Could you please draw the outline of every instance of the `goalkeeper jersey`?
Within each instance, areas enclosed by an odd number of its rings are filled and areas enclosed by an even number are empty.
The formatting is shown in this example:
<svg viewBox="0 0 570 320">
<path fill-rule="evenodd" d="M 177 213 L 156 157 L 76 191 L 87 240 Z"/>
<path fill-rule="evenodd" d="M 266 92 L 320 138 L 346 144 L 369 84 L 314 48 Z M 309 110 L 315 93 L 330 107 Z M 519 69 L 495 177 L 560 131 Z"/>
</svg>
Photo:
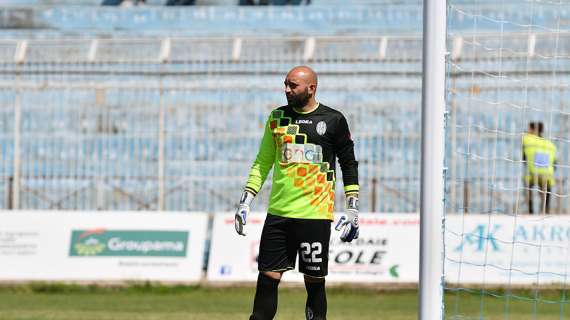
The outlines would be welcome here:
<svg viewBox="0 0 570 320">
<path fill-rule="evenodd" d="M 340 112 L 324 105 L 320 104 L 316 109 L 308 113 L 300 113 L 288 106 L 282 106 L 272 111 L 266 123 L 264 133 L 257 156 L 251 168 L 246 186 L 246 190 L 256 195 L 261 188 L 269 172 L 273 168 L 273 179 L 268 212 L 275 215 L 293 218 L 333 220 L 336 158 L 340 164 L 346 195 L 357 194 L 359 190 L 358 179 L 358 165 L 354 153 L 354 146 L 346 119 Z"/>
</svg>

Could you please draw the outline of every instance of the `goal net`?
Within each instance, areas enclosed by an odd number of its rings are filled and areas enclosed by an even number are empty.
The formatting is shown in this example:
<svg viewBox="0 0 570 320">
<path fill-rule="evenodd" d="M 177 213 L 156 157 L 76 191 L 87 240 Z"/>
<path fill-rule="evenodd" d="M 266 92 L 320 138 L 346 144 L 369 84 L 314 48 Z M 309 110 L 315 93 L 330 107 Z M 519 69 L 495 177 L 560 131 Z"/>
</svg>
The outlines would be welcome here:
<svg viewBox="0 0 570 320">
<path fill-rule="evenodd" d="M 447 37 L 449 52 L 446 81 L 447 140 L 444 235 L 445 317 L 449 319 L 570 319 L 570 308 L 567 304 L 570 243 L 568 164 L 570 129 L 570 2 L 565 0 L 491 1 L 458 1 L 448 1 L 448 18 Z"/>
</svg>

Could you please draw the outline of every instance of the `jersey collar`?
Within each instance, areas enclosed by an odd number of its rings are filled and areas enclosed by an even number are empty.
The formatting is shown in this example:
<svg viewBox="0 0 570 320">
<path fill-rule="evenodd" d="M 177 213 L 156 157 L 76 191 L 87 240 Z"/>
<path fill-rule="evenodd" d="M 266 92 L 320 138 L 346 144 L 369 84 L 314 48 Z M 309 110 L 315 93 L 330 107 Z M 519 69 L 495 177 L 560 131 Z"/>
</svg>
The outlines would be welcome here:
<svg viewBox="0 0 570 320">
<path fill-rule="evenodd" d="M 293 107 L 292 108 L 293 111 L 299 114 L 308 114 L 313 112 L 319 108 L 320 104 L 318 101 L 317 104 L 316 103 L 315 107 L 308 111 L 304 112 L 298 110 Z"/>
</svg>

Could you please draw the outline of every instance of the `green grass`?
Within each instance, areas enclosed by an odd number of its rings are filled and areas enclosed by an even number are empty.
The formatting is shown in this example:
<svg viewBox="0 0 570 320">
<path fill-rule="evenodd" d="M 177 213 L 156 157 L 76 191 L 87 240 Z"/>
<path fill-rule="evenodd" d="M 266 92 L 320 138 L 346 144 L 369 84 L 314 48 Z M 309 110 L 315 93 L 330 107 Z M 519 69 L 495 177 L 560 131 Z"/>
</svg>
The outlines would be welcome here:
<svg viewBox="0 0 570 320">
<path fill-rule="evenodd" d="M 255 288 L 209 288 L 190 286 L 133 285 L 126 287 L 110 287 L 40 284 L 7 287 L 0 287 L 0 319 L 5 320 L 59 319 L 64 320 L 115 320 L 210 319 L 248 319 Z M 505 317 L 505 298 L 485 295 L 483 299 L 479 290 L 471 292 L 448 293 L 446 297 L 446 319 L 514 319 L 518 320 L 535 319 L 570 319 L 569 306 L 559 303 L 562 292 L 554 290 L 540 292 L 539 300 L 534 299 L 536 293 L 529 291 L 516 292 L 517 297 L 510 300 L 509 317 Z M 396 320 L 417 318 L 417 297 L 415 291 L 409 290 L 384 292 L 365 289 L 328 288 L 328 319 L 334 320 L 353 319 L 385 319 Z M 279 306 L 276 319 L 304 319 L 305 291 L 301 288 L 281 288 L 279 294 Z M 537 317 L 532 316 L 536 308 Z M 564 309 L 561 318 L 561 305 Z M 494 294 L 505 295 L 499 292 Z"/>
<path fill-rule="evenodd" d="M 445 300 L 445 305 L 447 318 L 452 319 L 499 319 L 503 320 L 507 319 L 520 320 L 540 319 L 551 320 L 570 319 L 570 306 L 566 300 L 566 292 L 562 290 L 542 290 L 537 292 L 533 290 L 518 290 L 508 293 L 501 289 L 495 290 L 490 290 L 472 289 L 453 292 L 447 292 Z"/>
</svg>

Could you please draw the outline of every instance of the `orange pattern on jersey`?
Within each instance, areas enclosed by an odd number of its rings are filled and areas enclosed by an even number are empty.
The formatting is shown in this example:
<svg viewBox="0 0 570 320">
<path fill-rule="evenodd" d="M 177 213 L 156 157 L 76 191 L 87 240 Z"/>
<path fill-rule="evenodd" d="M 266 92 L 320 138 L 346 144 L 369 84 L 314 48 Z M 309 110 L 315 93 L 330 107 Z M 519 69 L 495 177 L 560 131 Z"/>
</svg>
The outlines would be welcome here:
<svg viewBox="0 0 570 320">
<path fill-rule="evenodd" d="M 319 163 L 283 163 L 279 162 L 286 175 L 292 179 L 295 187 L 300 188 L 305 196 L 309 197 L 309 201 L 312 206 L 317 206 L 318 210 L 323 216 L 323 218 L 332 219 L 332 215 L 334 207 L 334 171 L 329 169 L 329 164 L 325 162 Z M 292 119 L 283 116 L 283 112 L 276 109 L 272 115 L 273 119 L 270 123 L 274 139 L 279 151 L 285 143 L 296 143 L 298 136 L 301 136 L 304 144 L 307 144 L 307 136 L 299 132 L 299 126 L 292 124 Z M 281 125 L 281 119 L 285 119 L 286 125 Z M 326 179 L 329 174 L 332 178 L 330 180 Z"/>
</svg>

